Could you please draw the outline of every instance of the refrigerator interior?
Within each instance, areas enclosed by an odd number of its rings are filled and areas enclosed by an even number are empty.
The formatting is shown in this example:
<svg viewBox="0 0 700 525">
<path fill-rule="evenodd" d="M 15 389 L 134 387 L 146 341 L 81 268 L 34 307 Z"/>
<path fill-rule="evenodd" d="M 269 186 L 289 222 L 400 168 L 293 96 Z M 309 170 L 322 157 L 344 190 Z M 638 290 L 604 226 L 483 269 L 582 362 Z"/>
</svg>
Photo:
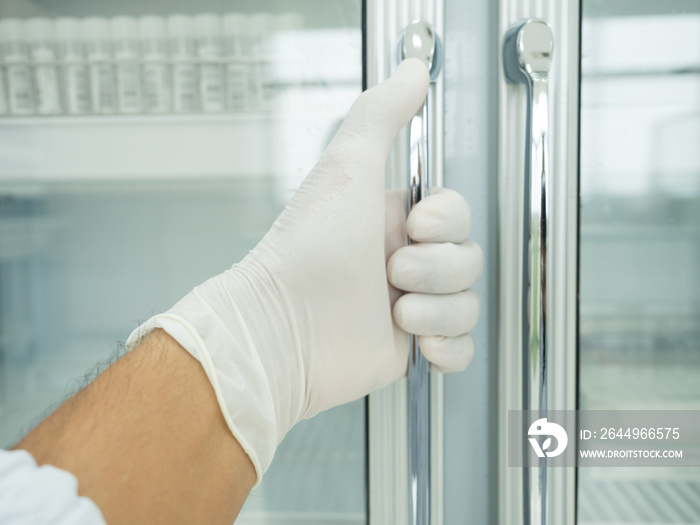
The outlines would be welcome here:
<svg viewBox="0 0 700 525">
<path fill-rule="evenodd" d="M 583 0 L 581 93 L 579 409 L 646 410 L 700 410 L 700 252 L 700 155 L 700 7 L 697 2 L 610 2 Z M 695 468 L 591 468 L 578 471 L 578 522 L 582 524 L 639 523 L 700 523 L 700 471 Z"/>
<path fill-rule="evenodd" d="M 151 111 L 145 97 L 137 112 L 116 110 L 97 113 L 94 106 L 80 114 L 71 114 L 65 84 L 61 84 L 60 111 L 40 114 L 40 96 L 32 114 L 0 114 L 0 446 L 11 446 L 39 420 L 119 354 L 129 333 L 152 314 L 164 311 L 195 286 L 243 258 L 262 237 L 330 139 L 362 86 L 362 4 L 359 0 L 307 1 L 298 0 L 245 2 L 240 0 L 191 2 L 146 0 L 142 2 L 1 0 L 0 19 L 70 18 L 154 16 L 163 20 L 177 12 L 193 17 L 208 12 L 221 21 L 229 12 L 268 20 L 266 49 L 240 57 L 192 60 L 201 79 L 209 66 L 220 67 L 222 89 L 228 89 L 230 63 L 244 70 L 262 103 L 240 105 L 227 99 L 221 109 L 199 106 L 180 112 L 170 99 L 167 110 Z M 367 506 L 365 402 L 360 400 L 300 423 L 284 440 L 261 486 L 252 493 L 240 518 L 241 523 L 278 523 L 296 519 L 308 523 L 365 523 Z M 7 60 L 2 61 L 5 104 L 10 106 Z M 60 83 L 66 62 L 58 60 L 53 65 Z M 30 65 L 34 90 L 39 83 L 37 65 Z M 142 56 L 136 60 L 141 75 L 147 65 Z M 176 62 L 160 61 L 171 75 Z M 276 25 L 284 14 L 288 25 Z"/>
</svg>

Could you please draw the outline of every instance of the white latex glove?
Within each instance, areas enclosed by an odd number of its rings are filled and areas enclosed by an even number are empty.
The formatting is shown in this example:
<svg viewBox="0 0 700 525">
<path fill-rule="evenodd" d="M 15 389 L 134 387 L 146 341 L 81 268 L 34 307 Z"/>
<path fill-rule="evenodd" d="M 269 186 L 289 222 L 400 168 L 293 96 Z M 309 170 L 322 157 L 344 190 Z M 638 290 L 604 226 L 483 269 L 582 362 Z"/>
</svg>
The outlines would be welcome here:
<svg viewBox="0 0 700 525">
<path fill-rule="evenodd" d="M 479 276 L 483 262 L 479 246 L 465 241 L 470 221 L 467 203 L 455 192 L 444 190 L 421 201 L 405 221 L 405 200 L 397 193 L 384 194 L 384 171 L 388 151 L 398 130 L 415 114 L 425 98 L 429 80 L 425 66 L 414 58 L 402 63 L 389 80 L 359 96 L 337 134 L 266 236 L 243 261 L 194 289 L 166 313 L 154 317 L 129 336 L 128 348 L 155 327 L 162 327 L 202 364 L 213 386 L 228 426 L 253 462 L 259 482 L 283 437 L 295 423 L 336 405 L 355 400 L 406 375 L 408 356 L 407 331 L 424 336 L 419 339 L 426 357 L 442 370 L 463 370 L 471 358 L 473 346 L 468 334 L 477 321 L 479 305 L 476 295 L 468 289 Z M 405 227 L 417 244 L 396 249 L 405 244 Z M 411 293 L 401 296 L 389 283 Z"/>
</svg>

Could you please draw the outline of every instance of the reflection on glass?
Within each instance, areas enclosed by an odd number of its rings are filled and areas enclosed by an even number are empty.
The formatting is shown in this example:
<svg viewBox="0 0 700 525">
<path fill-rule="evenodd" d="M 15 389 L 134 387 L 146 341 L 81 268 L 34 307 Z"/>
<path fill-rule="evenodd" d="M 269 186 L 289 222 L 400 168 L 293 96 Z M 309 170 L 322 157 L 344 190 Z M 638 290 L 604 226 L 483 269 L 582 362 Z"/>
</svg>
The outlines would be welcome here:
<svg viewBox="0 0 700 525">
<path fill-rule="evenodd" d="M 700 2 L 679 0 L 674 2 L 584 0 L 582 21 L 580 287 L 580 359 L 579 404 L 581 409 L 700 409 L 700 183 Z M 691 469 L 603 469 L 579 469 L 578 524 L 700 523 L 700 473 Z"/>
<path fill-rule="evenodd" d="M 234 98 L 229 109 L 215 113 L 169 111 L 160 114 L 28 116 L 0 118 L 0 446 L 10 446 L 69 394 L 77 390 L 94 364 L 121 352 L 121 344 L 134 328 L 154 313 L 164 311 L 195 286 L 243 258 L 262 237 L 330 139 L 362 85 L 361 1 L 345 0 L 310 4 L 304 0 L 244 2 L 211 0 L 193 4 L 179 3 L 192 18 L 207 9 L 226 21 L 232 12 L 260 21 L 276 21 L 263 50 L 266 59 L 244 71 L 252 85 L 234 84 L 239 77 L 232 73 L 220 82 L 245 94 L 257 93 L 266 104 L 244 105 Z M 251 495 L 237 523 L 366 523 L 366 435 L 363 399 L 298 424 L 283 441 L 262 484 Z M 74 0 L 50 3 L 39 0 L 45 16 L 85 18 L 154 15 L 165 21 L 171 14 L 169 2 L 145 0 L 136 4 Z M 34 2 L 0 2 L 3 17 L 29 18 L 37 15 Z"/>
</svg>

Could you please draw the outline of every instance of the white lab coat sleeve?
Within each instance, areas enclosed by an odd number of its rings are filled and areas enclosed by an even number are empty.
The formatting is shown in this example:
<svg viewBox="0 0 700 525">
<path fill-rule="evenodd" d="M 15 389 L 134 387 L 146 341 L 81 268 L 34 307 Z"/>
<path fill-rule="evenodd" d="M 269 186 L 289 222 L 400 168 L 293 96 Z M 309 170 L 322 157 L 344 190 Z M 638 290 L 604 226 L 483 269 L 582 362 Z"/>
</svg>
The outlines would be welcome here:
<svg viewBox="0 0 700 525">
<path fill-rule="evenodd" d="M 46 524 L 57 525 L 107 525 L 97 505 L 87 497 L 77 495 L 78 481 L 73 474 L 50 465 L 38 466 L 32 456 L 24 450 L 7 451 L 0 449 L 0 525 L 42 525 Z"/>
</svg>

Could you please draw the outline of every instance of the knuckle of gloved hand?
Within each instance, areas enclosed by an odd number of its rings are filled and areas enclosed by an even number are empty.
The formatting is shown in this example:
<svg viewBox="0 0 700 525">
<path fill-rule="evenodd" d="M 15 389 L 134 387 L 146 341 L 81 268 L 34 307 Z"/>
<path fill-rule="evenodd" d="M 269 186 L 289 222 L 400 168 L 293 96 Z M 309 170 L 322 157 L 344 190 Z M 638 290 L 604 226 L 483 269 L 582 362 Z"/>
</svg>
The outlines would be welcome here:
<svg viewBox="0 0 700 525">
<path fill-rule="evenodd" d="M 468 289 L 477 279 L 480 274 L 483 263 L 483 257 L 478 246 L 468 242 L 459 245 L 450 242 L 442 243 L 424 243 L 405 246 L 396 251 L 390 258 L 387 264 L 387 276 L 391 284 L 397 288 L 405 291 L 442 294 L 454 293 Z"/>
<path fill-rule="evenodd" d="M 407 218 L 406 227 L 408 235 L 416 242 L 433 242 L 439 240 L 444 237 L 445 223 L 440 208 L 429 205 L 429 197 L 414 206 Z"/>
<path fill-rule="evenodd" d="M 434 252 L 437 245 L 427 244 L 415 244 L 400 248 L 391 256 L 387 265 L 387 276 L 391 284 L 397 288 L 408 292 L 441 293 L 435 288 L 440 288 L 440 282 L 444 280 L 444 274 L 445 258 Z M 448 259 L 447 264 L 451 264 Z"/>
<path fill-rule="evenodd" d="M 439 192 L 432 194 L 417 204 L 412 210 L 407 219 L 407 232 L 412 239 L 418 242 L 449 242 L 460 243 L 467 239 L 471 224 L 471 215 L 468 205 L 463 197 L 453 190 L 441 188 Z"/>
<path fill-rule="evenodd" d="M 468 240 L 461 244 L 465 250 L 465 254 L 466 262 L 463 267 L 466 274 L 465 278 L 467 285 L 465 289 L 470 287 L 482 276 L 484 265 L 484 254 L 480 245 L 472 241 Z"/>
<path fill-rule="evenodd" d="M 459 349 L 458 357 L 453 364 L 453 371 L 464 371 L 474 358 L 474 345 L 472 337 L 468 334 L 465 334 L 459 337 L 456 341 L 460 348 Z"/>
<path fill-rule="evenodd" d="M 469 334 L 464 334 L 456 337 L 430 336 L 419 337 L 419 345 L 423 354 L 428 361 L 430 361 L 436 371 L 445 373 L 463 371 L 473 359 L 474 350 L 473 340 Z"/>
<path fill-rule="evenodd" d="M 477 294 L 470 290 L 458 293 L 441 295 L 418 293 L 405 294 L 396 301 L 393 309 L 394 319 L 398 326 L 407 332 L 425 336 L 458 336 L 469 332 L 475 326 L 478 319 L 480 306 Z"/>
<path fill-rule="evenodd" d="M 463 333 L 471 332 L 475 327 L 478 321 L 480 314 L 480 300 L 478 294 L 472 290 L 467 290 L 462 293 L 464 300 L 464 306 L 465 322 L 466 328 Z"/>
<path fill-rule="evenodd" d="M 420 278 L 416 274 L 421 271 L 417 266 L 415 259 L 412 255 L 412 250 L 413 246 L 403 246 L 394 252 L 390 257 L 387 263 L 387 277 L 390 283 L 395 287 L 401 290 L 408 291 L 414 291 L 414 283 Z"/>
<path fill-rule="evenodd" d="M 428 247 L 423 267 L 427 268 L 426 285 L 426 293 L 450 294 L 466 290 L 473 282 L 469 248 L 449 242 L 423 245 Z"/>
<path fill-rule="evenodd" d="M 479 249 L 477 245 L 470 241 L 465 241 L 461 244 L 447 243 L 443 243 L 444 251 L 442 255 L 443 259 L 443 263 L 441 267 L 443 273 L 448 280 L 444 285 L 446 289 L 441 293 L 454 293 L 466 290 L 474 284 L 480 275 L 483 264 L 479 254 Z"/>
</svg>

